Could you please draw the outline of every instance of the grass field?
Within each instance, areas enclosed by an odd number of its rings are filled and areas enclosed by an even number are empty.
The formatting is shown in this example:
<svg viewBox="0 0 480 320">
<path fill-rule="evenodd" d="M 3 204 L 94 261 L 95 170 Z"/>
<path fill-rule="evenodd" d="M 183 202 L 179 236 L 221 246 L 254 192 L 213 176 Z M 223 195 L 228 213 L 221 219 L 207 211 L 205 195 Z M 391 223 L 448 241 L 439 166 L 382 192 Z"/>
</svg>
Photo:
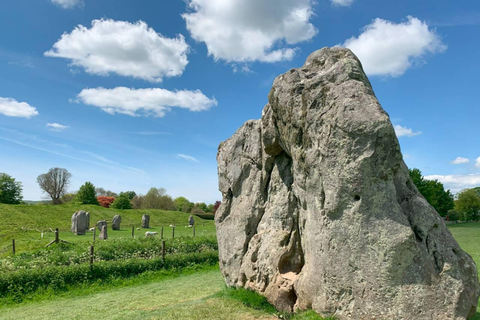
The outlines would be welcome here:
<svg viewBox="0 0 480 320">
<path fill-rule="evenodd" d="M 137 230 L 141 225 L 142 214 L 150 215 L 150 231 L 156 231 L 160 234 L 162 226 L 164 230 L 164 237 L 171 238 L 173 229 L 169 225 L 176 224 L 175 237 L 186 236 L 193 236 L 193 228 L 185 228 L 188 223 L 189 214 L 181 212 L 156 210 L 157 209 L 135 210 L 119 210 L 90 205 L 78 205 L 70 204 L 54 206 L 50 205 L 8 205 L 0 204 L 0 255 L 10 253 L 13 238 L 15 238 L 17 252 L 27 251 L 42 247 L 54 239 L 54 233 L 51 231 L 58 227 L 60 231 L 60 239 L 72 242 L 88 242 L 93 240 L 93 233 L 89 232 L 82 236 L 76 236 L 70 232 L 72 214 L 78 210 L 84 210 L 90 212 L 90 226 L 92 227 L 100 220 L 106 220 L 108 224 L 108 235 L 109 239 L 122 238 L 131 238 L 132 226 L 137 237 L 144 236 L 146 229 Z M 196 228 L 195 232 L 197 236 L 215 236 L 215 229 L 213 220 L 204 220 L 196 217 Z M 114 231 L 110 228 L 112 219 L 117 213 L 122 217 L 121 230 Z M 43 230 L 43 239 L 41 236 Z"/>
</svg>

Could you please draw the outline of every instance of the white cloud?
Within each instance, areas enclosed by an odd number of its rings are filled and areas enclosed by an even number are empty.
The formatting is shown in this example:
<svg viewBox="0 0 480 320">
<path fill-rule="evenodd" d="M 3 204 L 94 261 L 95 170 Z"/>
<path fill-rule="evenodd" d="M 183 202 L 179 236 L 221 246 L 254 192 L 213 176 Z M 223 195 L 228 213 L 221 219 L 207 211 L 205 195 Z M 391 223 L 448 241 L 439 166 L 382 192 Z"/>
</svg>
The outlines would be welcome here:
<svg viewBox="0 0 480 320">
<path fill-rule="evenodd" d="M 200 162 L 197 159 L 191 156 L 183 154 L 177 154 L 177 157 L 184 159 L 188 161 L 195 162 Z"/>
<path fill-rule="evenodd" d="M 457 158 L 451 161 L 450 163 L 455 165 L 468 163 L 470 160 L 468 158 L 458 157 Z"/>
<path fill-rule="evenodd" d="M 122 87 L 111 89 L 100 88 L 84 89 L 77 95 L 78 101 L 101 108 L 105 112 L 112 114 L 118 113 L 133 116 L 138 116 L 141 114 L 148 115 L 152 115 L 156 117 L 162 117 L 173 107 L 177 107 L 187 109 L 191 111 L 202 111 L 210 109 L 213 106 L 217 105 L 217 100 L 206 97 L 200 90 L 192 91 L 185 90 L 175 91 L 171 91 L 159 88 L 133 89 Z"/>
<path fill-rule="evenodd" d="M 334 5 L 343 6 L 349 6 L 355 1 L 353 0 L 331 0 L 331 1 Z"/>
<path fill-rule="evenodd" d="M 175 38 L 166 38 L 159 34 L 142 21 L 133 24 L 128 22 L 101 19 L 92 21 L 92 25 L 90 29 L 79 24 L 71 33 L 64 33 L 49 51 L 45 52 L 44 56 L 71 59 L 71 65 L 84 68 L 87 73 L 107 76 L 110 73 L 147 80 L 153 82 L 161 82 L 163 77 L 180 76 L 188 63 L 187 56 L 189 48 L 183 36 L 179 35 Z"/>
<path fill-rule="evenodd" d="M 47 125 L 46 125 L 49 130 L 52 131 L 60 132 L 65 130 L 66 129 L 70 127 L 68 126 L 56 123 L 47 123 Z"/>
<path fill-rule="evenodd" d="M 467 175 L 431 175 L 425 176 L 426 179 L 431 180 L 437 180 L 444 184 L 444 187 L 451 190 L 454 193 L 461 191 L 462 189 L 475 187 L 480 186 L 480 174 L 469 174 Z"/>
<path fill-rule="evenodd" d="M 400 137 L 404 136 L 411 137 L 418 135 L 419 135 L 423 132 L 412 132 L 414 131 L 410 128 L 404 127 L 399 125 L 395 125 L 394 127 L 397 137 Z"/>
<path fill-rule="evenodd" d="M 230 62 L 243 62 L 254 61 L 273 62 L 292 59 L 297 49 L 287 46 L 311 39 L 317 32 L 316 28 L 309 21 L 313 14 L 312 5 L 313 0 L 228 0 L 188 0 L 188 8 L 192 11 L 182 15 L 186 22 L 187 28 L 196 41 L 205 42 L 209 55 L 213 56 L 216 60 L 220 59 Z"/>
<path fill-rule="evenodd" d="M 38 115 L 38 112 L 35 107 L 32 106 L 25 102 L 19 102 L 12 98 L 6 98 L 0 97 L 0 113 L 6 116 L 15 117 L 20 117 L 29 118 Z"/>
<path fill-rule="evenodd" d="M 476 159 L 475 166 L 480 168 L 480 157 L 479 157 Z"/>
<path fill-rule="evenodd" d="M 77 6 L 83 6 L 83 0 L 51 0 L 51 2 L 55 4 L 60 6 L 65 9 L 69 9 L 73 8 Z"/>
<path fill-rule="evenodd" d="M 427 24 L 412 16 L 408 16 L 408 21 L 398 24 L 378 18 L 364 28 L 362 33 L 357 38 L 353 37 L 345 41 L 342 46 L 349 48 L 359 57 L 365 71 L 369 75 L 388 75 L 394 77 L 402 76 L 410 67 L 424 63 L 422 58 L 428 53 L 435 53 L 445 51 L 447 47 L 441 40 L 434 30 L 430 30 Z"/>
</svg>

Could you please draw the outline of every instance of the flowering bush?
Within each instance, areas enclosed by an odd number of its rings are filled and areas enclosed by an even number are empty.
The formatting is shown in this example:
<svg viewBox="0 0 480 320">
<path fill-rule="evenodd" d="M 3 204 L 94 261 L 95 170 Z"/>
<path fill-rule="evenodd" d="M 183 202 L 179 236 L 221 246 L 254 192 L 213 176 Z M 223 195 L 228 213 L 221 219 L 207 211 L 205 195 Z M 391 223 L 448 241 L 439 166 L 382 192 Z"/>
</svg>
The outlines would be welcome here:
<svg viewBox="0 0 480 320">
<path fill-rule="evenodd" d="M 108 196 L 98 196 L 97 199 L 101 207 L 109 208 L 112 203 L 114 202 L 115 198 L 116 197 Z"/>
</svg>

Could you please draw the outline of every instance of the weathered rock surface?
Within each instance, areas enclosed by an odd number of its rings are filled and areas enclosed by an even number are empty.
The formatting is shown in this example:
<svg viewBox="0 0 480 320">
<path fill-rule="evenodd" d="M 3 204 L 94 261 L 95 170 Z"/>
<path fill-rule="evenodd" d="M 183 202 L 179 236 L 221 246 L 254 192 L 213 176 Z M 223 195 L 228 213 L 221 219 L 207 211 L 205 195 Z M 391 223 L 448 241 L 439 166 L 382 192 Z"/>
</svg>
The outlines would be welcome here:
<svg viewBox="0 0 480 320">
<path fill-rule="evenodd" d="M 474 316 L 480 291 L 476 267 L 471 257 L 462 250 L 452 236 L 442 219 L 420 194 L 409 177 L 393 127 L 386 112 L 380 106 L 359 61 L 350 50 L 339 48 L 325 48 L 311 54 L 302 68 L 292 70 L 276 78 L 260 120 L 246 122 L 231 138 L 220 144 L 217 158 L 220 190 L 224 196 L 215 218 L 219 248 L 220 267 L 227 285 L 252 289 L 264 295 L 279 309 L 288 310 L 311 308 L 324 315 L 334 315 L 339 319 L 464 319 Z"/>
<path fill-rule="evenodd" d="M 192 214 L 191 216 L 190 214 L 189 219 L 189 226 L 194 226 L 195 222 L 195 220 Z"/>
<path fill-rule="evenodd" d="M 107 240 L 108 238 L 107 229 L 107 225 L 105 224 L 106 225 L 102 225 L 101 230 L 99 237 L 99 239 L 103 240 Z"/>
<path fill-rule="evenodd" d="M 97 222 L 96 227 L 101 231 L 103 226 L 105 226 L 106 228 L 107 224 L 106 220 L 101 220 Z"/>
<path fill-rule="evenodd" d="M 84 235 L 88 229 L 89 227 L 89 214 L 82 210 L 81 211 L 77 211 L 72 215 L 71 222 L 71 230 L 74 234 L 79 235 Z"/>
<path fill-rule="evenodd" d="M 115 215 L 112 220 L 112 230 L 120 230 L 121 216 L 119 215 Z"/>
<path fill-rule="evenodd" d="M 150 219 L 149 215 L 145 214 L 142 217 L 142 228 L 150 228 L 149 224 L 150 220 Z"/>
</svg>

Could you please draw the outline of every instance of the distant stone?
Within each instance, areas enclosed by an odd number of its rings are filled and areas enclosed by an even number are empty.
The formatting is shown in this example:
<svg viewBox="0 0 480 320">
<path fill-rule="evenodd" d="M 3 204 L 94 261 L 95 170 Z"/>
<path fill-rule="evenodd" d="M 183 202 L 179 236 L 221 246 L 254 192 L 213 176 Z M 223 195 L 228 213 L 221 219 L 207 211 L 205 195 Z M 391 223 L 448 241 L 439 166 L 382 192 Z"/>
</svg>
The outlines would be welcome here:
<svg viewBox="0 0 480 320">
<path fill-rule="evenodd" d="M 105 224 L 106 225 L 102 225 L 102 227 L 99 237 L 99 239 L 104 240 L 108 239 L 107 230 L 107 225 Z"/>
<path fill-rule="evenodd" d="M 142 217 L 142 228 L 150 228 L 149 224 L 150 220 L 150 216 L 146 214 L 145 213 Z"/>
<path fill-rule="evenodd" d="M 87 214 L 86 212 L 82 210 L 83 211 L 78 211 L 73 214 L 71 220 L 72 223 L 71 230 L 74 234 L 79 235 L 84 235 L 88 229 L 88 219 Z"/>
<path fill-rule="evenodd" d="M 90 213 L 88 212 L 86 212 L 86 229 L 87 231 L 90 227 Z"/>
<path fill-rule="evenodd" d="M 113 217 L 112 224 L 112 230 L 120 230 L 121 217 L 120 215 L 116 215 Z"/>
<path fill-rule="evenodd" d="M 107 224 L 106 220 L 101 220 L 97 222 L 96 227 L 101 231 L 103 226 L 107 226 Z"/>
<path fill-rule="evenodd" d="M 418 191 L 409 176 L 409 171 L 403 160 L 398 141 L 388 115 L 381 107 L 357 57 L 348 49 L 336 47 L 322 49 L 311 54 L 301 68 L 291 70 L 275 79 L 260 120 L 246 122 L 232 137 L 220 144 L 217 158 L 218 164 L 219 188 L 223 195 L 222 203 L 215 215 L 219 252 L 219 264 L 227 285 L 255 290 L 281 310 L 312 309 L 325 316 L 333 315 L 337 319 L 399 319 L 403 320 L 470 319 L 475 315 L 480 291 L 476 266 L 471 257 L 460 248 L 440 216 Z"/>
<path fill-rule="evenodd" d="M 189 218 L 188 222 L 189 220 L 189 226 L 193 226 L 195 224 L 195 220 L 192 214 L 191 216 L 190 214 Z"/>
</svg>

